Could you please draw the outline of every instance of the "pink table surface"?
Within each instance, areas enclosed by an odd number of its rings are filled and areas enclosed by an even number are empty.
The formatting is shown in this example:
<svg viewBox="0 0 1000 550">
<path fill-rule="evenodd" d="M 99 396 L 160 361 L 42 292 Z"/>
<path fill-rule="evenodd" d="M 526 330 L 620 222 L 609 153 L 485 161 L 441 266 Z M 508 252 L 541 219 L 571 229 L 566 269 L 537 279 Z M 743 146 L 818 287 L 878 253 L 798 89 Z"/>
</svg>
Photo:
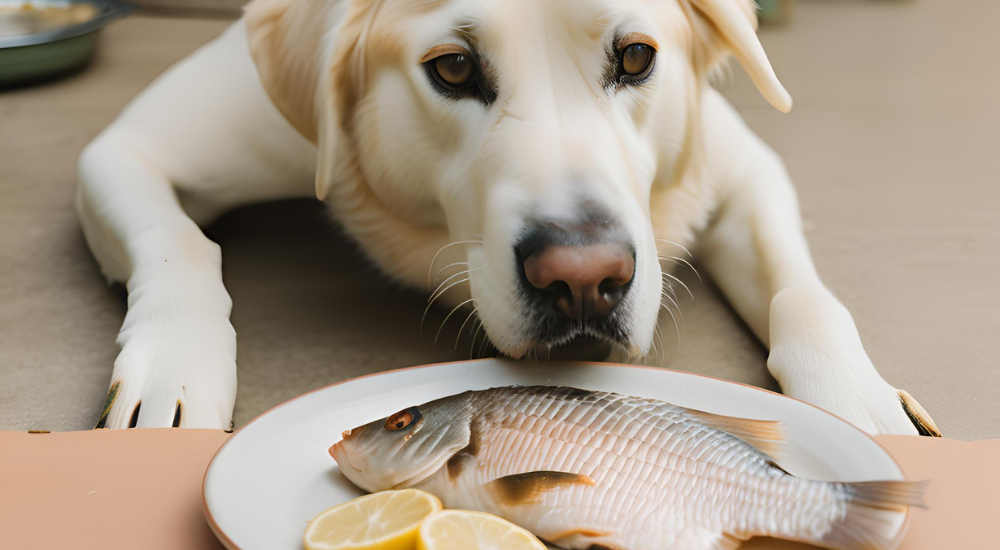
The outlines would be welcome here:
<svg viewBox="0 0 1000 550">
<path fill-rule="evenodd" d="M 0 548 L 40 550 L 63 549 L 218 550 L 222 548 L 207 524 L 202 511 L 201 484 L 207 463 L 230 434 L 212 430 L 135 429 L 124 431 L 98 431 L 40 434 L 0 431 Z M 1000 440 L 968 441 L 880 435 L 877 440 L 897 459 L 910 479 L 933 479 L 927 494 L 928 510 L 914 509 L 907 539 L 901 547 L 906 550 L 979 549 L 1000 548 L 996 527 L 1000 519 Z M 809 546 L 757 538 L 744 545 L 743 549 L 805 549 Z"/>
</svg>

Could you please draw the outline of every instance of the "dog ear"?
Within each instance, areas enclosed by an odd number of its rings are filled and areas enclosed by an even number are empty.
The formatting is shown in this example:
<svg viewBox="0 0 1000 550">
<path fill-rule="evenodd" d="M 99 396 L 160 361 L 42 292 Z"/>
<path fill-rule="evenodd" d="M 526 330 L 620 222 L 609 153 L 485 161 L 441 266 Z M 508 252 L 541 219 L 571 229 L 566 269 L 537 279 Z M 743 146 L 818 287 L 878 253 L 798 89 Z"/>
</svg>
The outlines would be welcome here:
<svg viewBox="0 0 1000 550">
<path fill-rule="evenodd" d="M 245 18 L 250 52 L 265 90 L 274 104 L 286 119 L 305 137 L 316 144 L 317 138 L 316 102 L 327 42 L 326 36 L 335 24 L 331 13 L 342 2 L 337 0 L 254 0 L 245 9 Z"/>
<path fill-rule="evenodd" d="M 246 24 L 250 51 L 266 93 L 284 117 L 306 138 L 318 146 L 316 193 L 320 201 L 325 198 L 343 151 L 338 114 L 335 107 L 342 104 L 348 96 L 354 97 L 350 90 L 341 90 L 345 85 L 343 75 L 348 69 L 339 66 L 352 58 L 356 44 L 342 32 L 347 20 L 358 18 L 356 12 L 363 11 L 368 3 L 355 0 L 253 0 L 246 8 Z"/>
<path fill-rule="evenodd" d="M 784 113 L 790 112 L 793 99 L 778 80 L 756 35 L 757 20 L 754 1 L 750 0 L 688 0 L 694 12 L 694 18 L 701 21 L 703 34 L 709 34 L 709 48 L 724 53 L 732 52 L 762 95 L 773 107 Z M 716 61 L 718 56 L 709 55 L 709 64 Z"/>
</svg>

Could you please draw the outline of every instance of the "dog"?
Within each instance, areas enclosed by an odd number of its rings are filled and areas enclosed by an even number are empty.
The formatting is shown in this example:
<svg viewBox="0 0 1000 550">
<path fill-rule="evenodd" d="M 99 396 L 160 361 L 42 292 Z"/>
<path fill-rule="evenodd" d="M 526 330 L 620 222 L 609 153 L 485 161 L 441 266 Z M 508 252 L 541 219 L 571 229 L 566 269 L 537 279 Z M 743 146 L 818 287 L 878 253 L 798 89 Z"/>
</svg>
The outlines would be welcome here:
<svg viewBox="0 0 1000 550">
<path fill-rule="evenodd" d="M 871 433 L 934 433 L 934 423 L 917 402 L 882 379 L 867 356 L 851 315 L 820 281 L 803 235 L 796 195 L 781 161 L 711 85 L 711 76 L 733 55 L 767 101 L 782 113 L 793 106 L 756 37 L 755 5 L 744 0 L 253 0 L 238 23 L 163 74 L 81 153 L 76 203 L 86 239 L 106 278 L 126 285 L 129 298 L 108 398 L 98 428 L 165 427 L 231 428 L 236 391 L 236 336 L 229 320 L 231 301 L 222 280 L 220 248 L 199 229 L 226 211 L 245 204 L 296 197 L 319 197 L 384 274 L 408 285 L 424 286 L 437 269 L 449 268 L 431 299 L 465 309 L 498 352 L 516 359 L 587 339 L 609 343 L 619 357 L 639 362 L 653 351 L 663 304 L 670 305 L 671 265 L 688 262 L 681 250 L 696 247 L 699 261 L 755 335 L 770 349 L 767 366 L 785 393 L 827 409 Z"/>
</svg>

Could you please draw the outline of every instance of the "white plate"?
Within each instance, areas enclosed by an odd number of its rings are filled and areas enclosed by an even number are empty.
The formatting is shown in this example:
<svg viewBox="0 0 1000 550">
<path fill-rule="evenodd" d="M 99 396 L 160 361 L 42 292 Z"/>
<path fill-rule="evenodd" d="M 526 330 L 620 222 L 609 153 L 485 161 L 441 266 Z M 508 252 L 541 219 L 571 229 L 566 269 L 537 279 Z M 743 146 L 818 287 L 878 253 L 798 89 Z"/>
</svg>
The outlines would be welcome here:
<svg viewBox="0 0 1000 550">
<path fill-rule="evenodd" d="M 898 465 L 876 441 L 846 422 L 814 406 L 760 389 L 702 376 L 663 369 L 605 364 L 516 362 L 492 359 L 409 368 L 358 378 L 311 392 L 275 407 L 241 428 L 215 455 L 206 473 L 203 489 L 205 511 L 209 524 L 226 547 L 232 550 L 300 550 L 303 531 L 308 520 L 326 508 L 363 494 L 342 476 L 327 450 L 343 431 L 389 415 L 401 409 L 460 392 L 509 385 L 561 385 L 647 397 L 720 414 L 785 422 L 791 443 L 789 457 L 781 466 L 794 474 L 815 479 L 852 481 L 905 479 Z"/>
</svg>

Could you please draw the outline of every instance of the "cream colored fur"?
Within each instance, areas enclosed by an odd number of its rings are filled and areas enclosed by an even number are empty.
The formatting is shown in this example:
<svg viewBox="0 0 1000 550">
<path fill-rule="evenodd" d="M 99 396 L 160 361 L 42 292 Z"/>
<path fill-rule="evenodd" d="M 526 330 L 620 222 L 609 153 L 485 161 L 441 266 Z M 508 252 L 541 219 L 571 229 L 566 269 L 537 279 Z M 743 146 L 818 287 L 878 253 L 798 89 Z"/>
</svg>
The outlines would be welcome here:
<svg viewBox="0 0 1000 550">
<path fill-rule="evenodd" d="M 198 228 L 225 211 L 249 202 L 318 195 L 386 274 L 410 285 L 425 286 L 432 267 L 448 266 L 438 302 L 473 307 L 482 329 L 499 351 L 518 358 L 537 348 L 518 302 L 513 246 L 527 215 L 569 220 L 581 198 L 604 205 L 623 224 L 636 249 L 636 275 L 622 308 L 630 336 L 615 354 L 639 362 L 652 350 L 664 289 L 658 256 L 697 246 L 702 261 L 742 317 L 771 350 L 768 365 L 785 392 L 831 410 L 870 432 L 915 433 L 894 389 L 879 377 L 864 351 L 850 315 L 820 282 L 801 231 L 795 194 L 777 155 L 748 129 L 737 114 L 708 83 L 708 74 L 733 53 L 767 100 L 786 113 L 792 100 L 778 81 L 756 37 L 752 4 L 741 0 L 255 0 L 241 22 L 157 79 L 81 155 L 78 207 L 88 242 L 109 280 L 126 282 L 130 299 L 112 382 L 120 384 L 106 426 L 127 427 L 141 401 L 137 426 L 170 426 L 180 402 L 182 427 L 229 427 L 236 390 L 236 341 L 229 317 L 231 303 L 221 278 L 219 249 Z M 461 43 L 474 36 L 499 84 L 498 102 L 488 108 L 477 101 L 444 99 L 433 90 L 418 60 L 431 46 Z M 601 86 L 607 45 L 615 32 L 640 32 L 655 39 L 658 51 L 653 76 L 645 85 L 610 92 Z"/>
</svg>

